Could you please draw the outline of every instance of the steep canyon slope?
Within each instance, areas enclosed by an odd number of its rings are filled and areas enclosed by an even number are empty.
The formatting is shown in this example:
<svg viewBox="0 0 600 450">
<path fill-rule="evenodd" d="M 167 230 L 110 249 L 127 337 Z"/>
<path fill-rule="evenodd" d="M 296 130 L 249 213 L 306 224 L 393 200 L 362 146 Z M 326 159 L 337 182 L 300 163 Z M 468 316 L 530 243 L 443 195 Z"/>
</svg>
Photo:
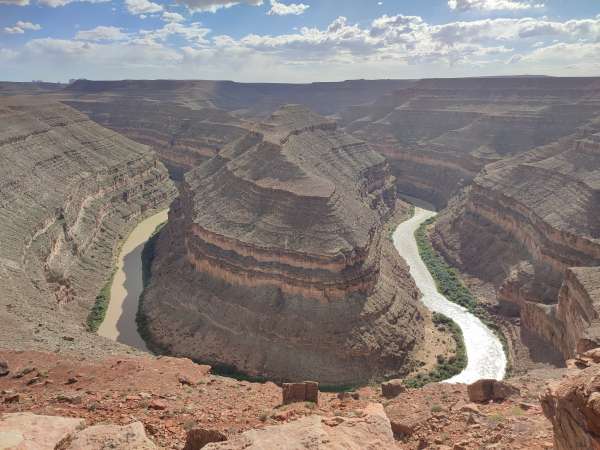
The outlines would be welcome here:
<svg viewBox="0 0 600 450">
<path fill-rule="evenodd" d="M 576 129 L 600 114 L 600 78 L 507 77 L 503 78 L 441 79 L 422 80 L 384 96 L 369 105 L 360 105 L 345 109 L 341 114 L 346 131 L 368 142 L 389 159 L 393 174 L 397 177 L 399 191 L 423 198 L 442 208 L 462 187 L 469 185 L 475 177 L 486 165 L 556 141 L 574 133 Z"/>
<path fill-rule="evenodd" d="M 285 84 L 238 83 L 226 81 L 180 80 L 139 80 L 105 81 L 77 80 L 56 97 L 88 115 L 97 122 L 142 143 L 153 146 L 175 180 L 182 181 L 184 173 L 215 155 L 219 149 L 243 136 L 251 125 L 246 119 L 254 120 L 266 117 L 285 104 L 295 103 L 302 104 L 321 114 L 332 115 L 352 105 L 374 102 L 380 96 L 412 83 L 404 80 L 358 80 L 335 83 Z"/>
<path fill-rule="evenodd" d="M 219 152 L 217 156 L 187 174 L 180 198 L 172 205 L 168 227 L 161 233 L 152 270 L 153 275 L 142 306 L 152 344 L 171 353 L 222 365 L 250 374 L 280 379 L 315 379 L 327 384 L 341 385 L 363 382 L 373 378 L 402 373 L 410 368 L 411 352 L 423 339 L 424 317 L 419 308 L 416 289 L 404 264 L 396 258 L 391 241 L 382 234 L 384 222 L 393 214 L 396 201 L 394 183 L 385 160 L 363 143 L 339 131 L 335 123 L 293 104 L 274 113 L 269 120 Z"/>
<path fill-rule="evenodd" d="M 519 315 L 523 326 L 551 343 L 566 359 L 600 344 L 598 307 L 600 303 L 600 245 L 600 120 L 594 120 L 571 135 L 553 143 L 487 166 L 475 179 L 472 185 L 446 210 L 437 226 L 436 241 L 438 248 L 462 269 L 496 285 L 499 299 L 505 312 Z"/>
<path fill-rule="evenodd" d="M 85 322 L 96 296 L 112 271 L 113 257 L 118 245 L 138 219 L 156 209 L 166 207 L 175 195 L 175 190 L 164 167 L 147 147 L 134 142 L 96 124 L 77 111 L 64 105 L 45 101 L 4 98 L 0 104 L 0 266 L 0 348 L 56 350 L 60 347 L 87 353 L 92 348 L 109 349 L 113 344 L 86 332 Z"/>
</svg>

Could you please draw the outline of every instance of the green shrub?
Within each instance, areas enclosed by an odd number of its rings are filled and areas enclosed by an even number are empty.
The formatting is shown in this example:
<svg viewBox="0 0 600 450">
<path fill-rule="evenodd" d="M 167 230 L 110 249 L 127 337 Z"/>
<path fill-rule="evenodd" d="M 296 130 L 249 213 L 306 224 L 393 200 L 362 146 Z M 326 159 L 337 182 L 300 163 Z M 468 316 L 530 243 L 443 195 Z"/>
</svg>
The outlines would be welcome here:
<svg viewBox="0 0 600 450">
<path fill-rule="evenodd" d="M 111 289 L 115 272 L 113 271 L 111 275 L 96 297 L 95 302 L 87 318 L 87 327 L 90 332 L 97 332 L 105 318 L 110 300 Z"/>
<path fill-rule="evenodd" d="M 502 344 L 505 354 L 508 354 L 508 344 L 505 336 L 487 311 L 480 305 L 478 305 L 476 300 L 467 287 L 462 283 L 456 270 L 449 265 L 445 261 L 432 246 L 429 240 L 427 229 L 430 225 L 434 223 L 435 218 L 430 218 L 422 224 L 415 232 L 415 237 L 420 255 L 433 278 L 439 291 L 450 301 L 465 307 L 468 311 L 477 317 L 498 336 Z"/>
<path fill-rule="evenodd" d="M 437 366 L 427 374 L 420 374 L 412 378 L 405 380 L 404 383 L 407 387 L 414 388 L 418 388 L 433 382 L 439 382 L 452 377 L 463 371 L 467 364 L 467 355 L 462 332 L 459 326 L 451 319 L 439 313 L 433 313 L 432 318 L 435 325 L 439 327 L 443 326 L 450 331 L 456 344 L 456 351 L 455 355 L 447 359 L 440 355 L 437 356 Z"/>
</svg>

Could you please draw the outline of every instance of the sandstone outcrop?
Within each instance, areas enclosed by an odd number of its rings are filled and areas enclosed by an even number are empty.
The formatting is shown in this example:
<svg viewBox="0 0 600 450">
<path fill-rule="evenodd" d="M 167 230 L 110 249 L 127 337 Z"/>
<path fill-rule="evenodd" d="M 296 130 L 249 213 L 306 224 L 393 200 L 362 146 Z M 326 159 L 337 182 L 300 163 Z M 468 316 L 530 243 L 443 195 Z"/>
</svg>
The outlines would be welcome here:
<svg viewBox="0 0 600 450">
<path fill-rule="evenodd" d="M 282 388 L 282 396 L 283 394 L 282 404 L 288 404 L 298 402 L 312 402 L 318 405 L 319 393 L 319 385 L 315 382 L 304 382 L 302 383 L 283 383 Z"/>
<path fill-rule="evenodd" d="M 397 448 L 392 432 L 389 420 L 380 404 L 369 404 L 363 412 L 362 417 L 355 418 L 310 416 L 284 425 L 269 427 L 263 430 L 251 430 L 222 443 L 213 443 L 203 447 L 207 450 L 260 450 L 270 448 L 284 450 L 315 449 L 326 450 L 340 449 L 355 450 L 391 450 Z"/>
<path fill-rule="evenodd" d="M 383 225 L 395 208 L 395 186 L 384 159 L 365 144 L 337 130 L 336 124 L 297 106 L 287 106 L 238 141 L 221 150 L 218 155 L 187 175 L 180 198 L 172 205 L 169 223 L 158 240 L 151 284 L 146 291 L 142 307 L 153 344 L 172 354 L 183 355 L 247 373 L 291 381 L 311 379 L 327 384 L 357 383 L 375 377 L 403 373 L 410 361 L 410 350 L 422 340 L 422 316 L 418 308 L 416 289 L 388 239 L 382 236 Z"/>
<path fill-rule="evenodd" d="M 110 344 L 85 333 L 84 324 L 97 294 L 110 275 L 114 256 L 120 241 L 141 217 L 168 205 L 176 192 L 165 169 L 151 150 L 94 123 L 77 111 L 61 104 L 35 101 L 14 103 L 10 99 L 0 101 L 0 303 L 0 348 L 38 348 L 52 350 L 67 348 L 84 351 L 95 345 L 98 350 Z"/>
<path fill-rule="evenodd" d="M 513 386 L 505 382 L 491 379 L 481 379 L 467 386 L 467 390 L 470 401 L 479 403 L 493 401 L 503 401 L 512 396 L 515 396 L 519 394 L 519 390 Z"/>
<path fill-rule="evenodd" d="M 395 379 L 382 383 L 381 386 L 382 395 L 387 398 L 393 398 L 406 391 L 406 387 L 404 385 L 403 380 L 399 379 Z"/>
<path fill-rule="evenodd" d="M 61 417 L 37 415 L 28 412 L 24 413 L 14 413 L 4 414 L 0 416 L 0 444 L 1 448 L 22 450 L 55 450 L 55 448 L 60 442 L 69 438 L 85 425 L 85 420 L 81 419 Z"/>
<path fill-rule="evenodd" d="M 59 446 L 56 450 L 103 450 L 107 449 L 140 450 L 155 450 L 156 446 L 147 436 L 142 422 L 135 422 L 128 425 L 121 426 L 117 425 L 97 425 L 86 428 L 72 435 L 72 438 L 64 442 L 63 446 Z"/>
<path fill-rule="evenodd" d="M 545 414 L 553 424 L 555 449 L 560 450 L 583 449 L 600 449 L 600 365 L 595 364 L 590 367 L 566 378 L 552 383 L 541 397 L 542 406 Z"/>
<path fill-rule="evenodd" d="M 439 219 L 434 236 L 436 247 L 458 267 L 496 285 L 504 312 L 520 316 L 522 327 L 545 339 L 566 359 L 597 344 L 600 334 L 598 326 L 598 303 L 600 299 L 600 221 L 597 213 L 600 203 L 600 120 L 594 120 L 573 134 L 557 142 L 487 166 L 468 188 Z"/>
<path fill-rule="evenodd" d="M 571 134 L 579 127 L 600 113 L 599 78 L 581 78 L 573 79 L 541 77 L 522 78 L 483 78 L 422 80 L 395 92 L 387 94 L 371 104 L 351 107 L 341 113 L 346 130 L 371 144 L 389 159 L 392 170 L 398 181 L 399 191 L 431 202 L 439 207 L 443 206 L 463 187 L 467 186 L 486 165 L 552 142 Z"/>
</svg>

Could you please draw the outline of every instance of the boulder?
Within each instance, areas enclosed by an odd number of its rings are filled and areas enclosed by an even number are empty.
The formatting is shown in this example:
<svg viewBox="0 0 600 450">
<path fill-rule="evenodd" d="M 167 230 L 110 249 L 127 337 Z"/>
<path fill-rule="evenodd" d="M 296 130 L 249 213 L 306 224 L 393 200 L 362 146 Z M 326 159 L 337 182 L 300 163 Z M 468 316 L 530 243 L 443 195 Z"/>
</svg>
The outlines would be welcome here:
<svg viewBox="0 0 600 450">
<path fill-rule="evenodd" d="M 267 449 L 288 450 L 309 449 L 330 450 L 338 449 L 351 450 L 390 450 L 398 448 L 394 439 L 389 420 L 380 404 L 369 404 L 364 411 L 363 416 L 350 418 L 342 417 L 325 418 L 316 415 L 305 417 L 299 420 L 280 425 L 268 427 L 260 430 L 250 430 L 225 442 L 208 444 L 204 450 L 263 450 Z"/>
<path fill-rule="evenodd" d="M 582 449 L 600 449 L 600 366 L 595 365 L 574 375 L 569 376 L 559 381 L 550 384 L 540 398 L 545 416 L 552 422 L 554 430 L 554 449 L 559 450 Z"/>
<path fill-rule="evenodd" d="M 141 422 L 135 422 L 125 426 L 111 425 L 98 425 L 87 428 L 77 433 L 70 442 L 63 448 L 66 450 L 103 450 L 107 449 L 126 450 L 155 450 L 156 446 L 146 435 L 144 427 Z"/>
<path fill-rule="evenodd" d="M 492 401 L 503 401 L 511 396 L 519 394 L 519 389 L 505 382 L 491 379 L 482 379 L 473 383 L 468 386 L 468 395 L 470 401 L 480 403 Z"/>
<path fill-rule="evenodd" d="M 73 434 L 86 424 L 84 419 L 37 415 L 30 413 L 9 413 L 3 415 L 0 419 L 0 448 L 24 450 L 54 450 L 59 443 Z M 5 442 L 9 442 L 8 446 Z"/>
<path fill-rule="evenodd" d="M 0 377 L 2 377 L 8 375 L 10 371 L 9 372 L 8 362 L 5 360 L 1 358 L 0 359 Z"/>
<path fill-rule="evenodd" d="M 403 380 L 399 379 L 394 379 L 381 384 L 382 395 L 387 398 L 393 398 L 406 391 L 406 388 L 403 383 Z"/>
<path fill-rule="evenodd" d="M 284 383 L 282 386 L 283 404 L 288 404 L 298 402 L 304 402 L 306 401 L 318 404 L 319 391 L 317 382 L 303 382 L 301 383 Z"/>
<path fill-rule="evenodd" d="M 185 445 L 184 450 L 198 450 L 204 448 L 207 444 L 215 442 L 222 442 L 227 440 L 227 436 L 220 432 L 216 430 L 212 430 L 199 428 L 195 428 L 188 431 Z"/>
</svg>

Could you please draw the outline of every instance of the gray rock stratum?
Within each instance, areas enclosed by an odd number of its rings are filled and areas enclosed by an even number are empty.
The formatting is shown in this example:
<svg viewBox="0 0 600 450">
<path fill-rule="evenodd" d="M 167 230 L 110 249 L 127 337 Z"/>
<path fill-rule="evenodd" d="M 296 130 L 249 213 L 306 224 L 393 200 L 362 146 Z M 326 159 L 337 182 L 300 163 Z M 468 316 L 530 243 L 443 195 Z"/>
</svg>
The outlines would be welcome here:
<svg viewBox="0 0 600 450">
<path fill-rule="evenodd" d="M 183 355 L 250 374 L 286 380 L 312 379 L 335 385 L 362 382 L 377 377 L 401 374 L 407 369 L 413 348 L 423 340 L 423 319 L 416 289 L 404 262 L 398 260 L 390 240 L 382 236 L 383 223 L 393 214 L 396 203 L 394 181 L 383 158 L 363 143 L 337 130 L 336 124 L 298 106 L 287 106 L 186 176 L 180 197 L 171 207 L 169 224 L 160 236 L 152 269 L 153 277 L 142 306 L 153 345 L 175 355 Z"/>
<path fill-rule="evenodd" d="M 85 332 L 85 322 L 97 294 L 110 275 L 116 250 L 120 242 L 140 218 L 168 205 L 176 193 L 164 167 L 150 149 L 90 121 L 86 116 L 67 106 L 57 103 L 3 99 L 0 104 L 0 292 L 0 348 L 53 350 L 63 348 L 86 352 L 91 348 L 112 348 L 115 344 Z"/>
</svg>

